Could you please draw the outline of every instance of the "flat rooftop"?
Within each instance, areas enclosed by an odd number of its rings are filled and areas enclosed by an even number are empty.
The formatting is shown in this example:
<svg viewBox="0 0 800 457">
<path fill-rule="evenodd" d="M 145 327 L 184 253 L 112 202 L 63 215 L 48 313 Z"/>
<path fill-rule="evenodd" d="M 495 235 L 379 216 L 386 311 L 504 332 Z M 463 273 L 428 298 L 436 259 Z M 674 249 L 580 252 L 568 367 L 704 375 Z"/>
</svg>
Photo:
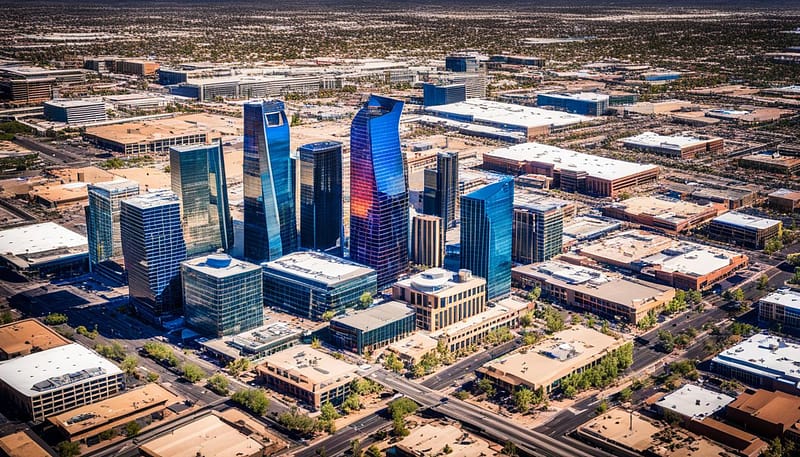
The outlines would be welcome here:
<svg viewBox="0 0 800 457">
<path fill-rule="evenodd" d="M 490 444 L 486 440 L 479 439 L 464 431 L 460 427 L 451 424 L 445 425 L 429 423 L 412 429 L 410 434 L 397 443 L 397 447 L 416 456 L 434 456 L 445 455 L 443 450 L 445 446 L 449 446 L 451 455 L 461 457 L 474 457 L 499 455 L 498 453 L 490 448 Z"/>
<path fill-rule="evenodd" d="M 673 239 L 649 232 L 637 230 L 629 230 L 605 238 L 602 240 L 580 248 L 580 253 L 595 258 L 610 260 L 622 263 L 630 263 L 641 259 L 644 257 L 655 254 L 669 247 L 673 244 Z"/>
<path fill-rule="evenodd" d="M 195 457 L 199 455 L 222 457 L 235 457 L 261 455 L 266 448 L 253 437 L 244 434 L 213 413 L 202 417 L 185 425 L 171 429 L 169 432 L 143 444 L 140 448 L 147 456 L 168 457 Z"/>
<path fill-rule="evenodd" d="M 27 431 L 21 429 L 21 431 L 0 437 L 0 454 L 12 457 L 52 457 L 50 453 L 43 448 L 31 437 Z"/>
<path fill-rule="evenodd" d="M 86 237 L 53 222 L 44 222 L 46 223 L 35 224 L 12 228 L 0 231 L 0 254 L 11 254 L 17 256 L 28 255 L 61 249 L 72 249 L 87 248 L 88 242 Z"/>
<path fill-rule="evenodd" d="M 595 269 L 554 261 L 539 263 L 514 267 L 513 272 L 538 279 L 558 286 L 581 292 L 590 296 L 638 309 L 653 301 L 667 298 L 674 290 L 670 287 L 627 277 L 614 273 L 608 273 Z"/>
<path fill-rule="evenodd" d="M 724 364 L 755 375 L 776 380 L 779 382 L 794 385 L 800 382 L 800 372 L 797 368 L 800 364 L 800 346 L 797 342 L 764 333 L 759 333 L 720 353 L 712 360 L 712 364 Z"/>
<path fill-rule="evenodd" d="M 179 198 L 172 190 L 162 189 L 158 189 L 133 197 L 122 200 L 126 204 L 143 210 L 168 205 L 179 204 Z"/>
<path fill-rule="evenodd" d="M 451 288 L 465 283 L 458 282 L 458 273 L 441 268 L 431 268 L 420 273 L 396 283 L 400 287 L 407 287 L 424 293 L 435 294 L 446 291 Z M 481 282 L 485 283 L 485 279 L 475 276 L 471 276 L 470 280 L 466 283 L 476 283 Z"/>
<path fill-rule="evenodd" d="M 138 188 L 139 184 L 135 181 L 123 178 L 115 177 L 114 180 L 95 183 L 90 186 L 96 188 L 97 188 L 113 193 L 117 191 L 130 189 L 134 187 Z"/>
<path fill-rule="evenodd" d="M 42 351 L 72 343 L 47 326 L 35 319 L 26 319 L 1 326 L 0 327 L 0 351 L 12 357 L 16 354 L 26 354 L 35 350 Z"/>
<path fill-rule="evenodd" d="M 782 306 L 788 309 L 800 310 L 800 292 L 797 292 L 790 289 L 781 289 L 762 298 L 760 301 L 777 305 Z"/>
<path fill-rule="evenodd" d="M 679 151 L 683 148 L 699 145 L 714 141 L 720 140 L 720 138 L 703 138 L 684 135 L 663 135 L 652 132 L 645 132 L 631 137 L 621 139 L 625 145 L 649 147 L 657 147 Z"/>
<path fill-rule="evenodd" d="M 274 321 L 265 325 L 235 335 L 203 341 L 200 344 L 211 349 L 225 354 L 235 359 L 241 357 L 243 352 L 246 354 L 257 354 L 268 349 L 274 344 L 282 341 L 294 339 L 298 339 L 305 330 L 289 322 L 278 321 Z"/>
<path fill-rule="evenodd" d="M 344 378 L 352 380 L 358 378 L 355 374 L 357 367 L 346 362 L 336 359 L 324 352 L 314 349 L 309 345 L 298 345 L 273 354 L 265 358 L 264 362 L 287 372 L 288 376 L 294 376 L 307 379 L 313 384 L 323 386 L 337 382 Z"/>
<path fill-rule="evenodd" d="M 732 211 L 724 214 L 713 219 L 712 222 L 720 223 L 732 226 L 749 229 L 762 230 L 770 228 L 781 224 L 781 221 L 758 217 L 742 213 Z"/>
<path fill-rule="evenodd" d="M 71 99 L 65 99 L 63 100 L 51 100 L 44 103 L 48 105 L 60 108 L 74 108 L 94 106 L 104 106 L 103 100 L 93 100 Z"/>
<path fill-rule="evenodd" d="M 0 158 L 5 157 L 22 156 L 34 154 L 38 154 L 38 152 L 33 151 L 25 147 L 12 142 L 13 141 L 0 140 Z"/>
<path fill-rule="evenodd" d="M 578 240 L 590 240 L 598 238 L 607 233 L 619 229 L 623 224 L 618 220 L 601 216 L 578 216 L 572 220 L 569 224 L 565 224 L 563 230 L 563 234 L 568 237 Z"/>
<path fill-rule="evenodd" d="M 344 316 L 334 318 L 333 321 L 358 329 L 364 332 L 382 327 L 387 324 L 415 314 L 414 308 L 407 305 L 406 303 L 397 301 L 390 301 L 364 310 L 351 312 Z"/>
<path fill-rule="evenodd" d="M 730 403 L 734 401 L 734 397 L 713 391 L 691 384 L 686 384 L 676 391 L 669 393 L 656 403 L 656 405 L 665 409 L 673 411 L 686 417 L 690 417 L 697 420 L 701 420 L 706 417 L 710 417 Z"/>
<path fill-rule="evenodd" d="M 123 372 L 113 363 L 81 345 L 73 343 L 30 354 L 26 356 L 13 359 L 0 364 L 0 379 L 13 389 L 28 397 L 38 396 L 49 391 L 67 387 L 73 383 L 102 378 Z"/>
<path fill-rule="evenodd" d="M 375 270 L 348 260 L 318 252 L 302 251 L 289 254 L 272 261 L 261 264 L 265 271 L 272 271 L 313 281 L 331 286 L 346 281 L 371 274 L 375 274 Z"/>
<path fill-rule="evenodd" d="M 664 197 L 659 197 L 646 196 L 642 197 L 635 197 L 619 202 L 613 204 L 612 206 L 623 208 L 626 213 L 640 215 L 647 215 L 667 220 L 674 219 L 687 219 L 707 213 L 711 210 L 715 210 L 712 205 L 701 205 L 681 200 Z"/>
<path fill-rule="evenodd" d="M 447 335 L 454 335 L 468 329 L 478 327 L 482 324 L 507 314 L 527 308 L 528 303 L 514 298 L 507 298 L 497 302 L 494 306 L 487 307 L 485 311 L 472 316 L 468 318 L 454 323 L 431 334 L 433 338 L 437 338 Z"/>
<path fill-rule="evenodd" d="M 588 117 L 569 113 L 481 99 L 470 99 L 465 101 L 439 106 L 427 107 L 424 111 L 436 115 L 452 115 L 472 118 L 473 122 L 497 123 L 520 126 L 528 128 L 549 126 L 558 127 L 576 124 L 588 121 Z"/>
<path fill-rule="evenodd" d="M 733 260 L 744 255 L 733 251 L 690 242 L 677 242 L 672 246 L 656 254 L 642 258 L 641 262 L 643 266 L 658 266 L 662 271 L 671 272 L 677 272 L 693 276 L 704 276 L 724 268 L 735 262 Z"/>
<path fill-rule="evenodd" d="M 241 135 L 243 131 L 241 118 L 235 118 L 201 113 L 199 114 L 183 115 L 170 118 L 164 118 L 91 127 L 86 128 L 86 134 L 123 144 L 140 143 L 187 135 L 207 133 L 206 141 L 223 136 L 234 136 Z"/>
<path fill-rule="evenodd" d="M 551 97 L 563 99 L 568 100 L 575 100 L 596 102 L 601 101 L 609 101 L 609 95 L 592 92 L 580 92 L 578 93 L 543 93 L 538 95 L 545 95 Z"/>
<path fill-rule="evenodd" d="M 484 157 L 488 156 L 520 162 L 535 162 L 549 165 L 558 170 L 584 171 L 591 177 L 608 180 L 613 180 L 648 171 L 659 170 L 656 165 L 640 164 L 586 154 L 549 145 L 533 142 L 515 145 L 485 153 Z"/>
<path fill-rule="evenodd" d="M 800 191 L 792 190 L 783 188 L 785 189 L 780 189 L 773 192 L 768 195 L 770 197 L 774 197 L 787 199 L 792 200 L 800 200 Z"/>
<path fill-rule="evenodd" d="M 437 348 L 438 344 L 438 340 L 426 333 L 418 332 L 389 345 L 388 348 L 397 353 L 407 355 L 415 359 L 418 359 L 430 351 Z"/>
<path fill-rule="evenodd" d="M 49 422 L 65 431 L 71 436 L 75 436 L 91 429 L 117 423 L 122 424 L 131 421 L 130 416 L 135 416 L 138 411 L 146 411 L 158 405 L 164 408 L 180 401 L 182 399 L 157 383 L 150 383 L 143 386 L 91 404 L 82 406 L 48 418 Z"/>
<path fill-rule="evenodd" d="M 226 254 L 213 254 L 196 258 L 183 262 L 186 267 L 211 277 L 220 278 L 225 278 L 255 271 L 260 271 L 261 267 L 255 264 L 233 258 Z"/>
<path fill-rule="evenodd" d="M 618 340 L 613 337 L 581 325 L 577 325 L 557 333 L 551 337 L 529 348 L 524 352 L 516 352 L 485 364 L 483 368 L 494 368 L 505 377 L 511 377 L 522 380 L 528 385 L 537 387 L 544 385 L 549 385 L 555 380 L 560 379 L 568 375 L 578 368 L 582 367 L 599 358 L 625 343 L 622 339 Z"/>
</svg>

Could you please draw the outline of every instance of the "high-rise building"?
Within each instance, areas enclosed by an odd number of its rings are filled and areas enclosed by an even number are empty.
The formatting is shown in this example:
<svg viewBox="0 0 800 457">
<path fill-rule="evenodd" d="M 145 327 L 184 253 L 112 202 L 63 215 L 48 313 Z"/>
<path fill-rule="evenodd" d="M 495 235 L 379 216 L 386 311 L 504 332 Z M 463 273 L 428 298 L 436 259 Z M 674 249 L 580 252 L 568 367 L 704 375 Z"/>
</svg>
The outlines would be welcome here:
<svg viewBox="0 0 800 457">
<path fill-rule="evenodd" d="M 510 293 L 511 281 L 512 227 L 514 183 L 513 178 L 508 177 L 479 189 L 461 198 L 461 223 L 460 232 L 461 268 L 471 270 L 474 274 L 487 280 L 487 299 L 492 299 Z"/>
<path fill-rule="evenodd" d="M 181 220 L 186 243 L 187 255 L 191 256 L 215 251 L 220 248 L 226 251 L 230 250 L 233 244 L 233 226 L 228 203 L 226 178 L 221 139 L 215 144 L 204 144 L 184 146 L 175 146 L 170 149 L 170 170 L 172 189 L 181 200 Z"/>
<path fill-rule="evenodd" d="M 180 265 L 186 258 L 186 247 L 181 227 L 179 199 L 175 193 L 169 190 L 160 190 L 121 201 L 120 226 L 125 267 L 128 273 L 130 301 L 137 313 L 149 322 L 160 323 L 162 319 L 178 311 L 181 305 L 180 276 Z"/>
<path fill-rule="evenodd" d="M 243 164 L 244 204 L 244 257 L 256 263 L 275 259 L 295 250 L 297 243 L 295 203 L 294 195 L 295 181 L 294 163 L 291 156 L 289 126 L 283 102 L 275 100 L 247 102 L 244 106 L 244 160 Z"/>
<path fill-rule="evenodd" d="M 378 287 L 382 288 L 392 283 L 408 267 L 408 238 L 409 216 L 407 182 L 405 159 L 400 147 L 399 124 L 403 103 L 398 100 L 372 95 L 355 117 L 351 127 L 351 218 L 350 255 L 353 260 L 374 268 L 378 273 Z"/>
<path fill-rule="evenodd" d="M 129 180 L 118 180 L 88 185 L 88 204 L 85 208 L 89 254 L 89 265 L 90 271 L 95 271 L 98 265 L 108 260 L 122 255 L 122 245 L 120 231 L 120 201 L 139 194 L 139 184 Z"/>
<path fill-rule="evenodd" d="M 233 259 L 226 254 L 212 254 L 207 256 L 189 260 L 183 263 L 181 271 L 183 290 L 185 319 L 188 325 L 204 335 L 215 337 L 234 335 L 263 325 L 262 270 L 258 265 Z"/>
<path fill-rule="evenodd" d="M 443 220 L 443 225 L 445 229 L 449 228 L 455 225 L 456 219 L 456 209 L 458 196 L 459 172 L 459 161 L 458 154 L 454 152 L 444 152 L 437 155 L 437 200 L 438 214 Z"/>
<path fill-rule="evenodd" d="M 530 204 L 515 207 L 513 211 L 512 261 L 519 263 L 526 264 L 546 261 L 561 253 L 563 244 L 563 213 L 561 207 L 556 204 Z"/>
<path fill-rule="evenodd" d="M 466 101 L 466 88 L 465 84 L 443 84 L 423 83 L 423 106 L 435 106 Z"/>
<path fill-rule="evenodd" d="M 300 245 L 305 248 L 324 251 L 335 249 L 333 253 L 341 255 L 343 243 L 343 213 L 342 144 L 334 140 L 303 145 L 299 148 L 300 186 Z"/>
<path fill-rule="evenodd" d="M 417 215 L 412 218 L 411 239 L 411 251 L 412 261 L 416 264 L 432 267 L 442 267 L 444 260 L 444 229 L 441 217 L 430 215 Z"/>
<path fill-rule="evenodd" d="M 458 72 L 477 72 L 479 67 L 477 57 L 472 55 L 467 55 L 456 54 L 445 57 L 445 67 L 447 71 Z"/>
</svg>

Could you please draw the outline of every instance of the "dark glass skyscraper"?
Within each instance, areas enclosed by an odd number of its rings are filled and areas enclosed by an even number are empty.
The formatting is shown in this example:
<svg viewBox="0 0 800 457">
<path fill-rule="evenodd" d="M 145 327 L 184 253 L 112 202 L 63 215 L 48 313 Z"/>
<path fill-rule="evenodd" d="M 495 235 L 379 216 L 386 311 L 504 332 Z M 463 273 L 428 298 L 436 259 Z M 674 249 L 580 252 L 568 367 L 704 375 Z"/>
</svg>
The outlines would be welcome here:
<svg viewBox="0 0 800 457">
<path fill-rule="evenodd" d="M 402 101 L 372 95 L 355 117 L 351 126 L 351 203 L 350 256 L 355 261 L 369 266 L 378 271 L 378 287 L 382 288 L 392 283 L 408 266 L 409 219 L 407 183 L 405 159 L 401 151 L 399 133 L 399 121 L 403 106 Z"/>
<path fill-rule="evenodd" d="M 545 261 L 561 254 L 563 241 L 563 213 L 561 207 L 555 204 L 527 204 L 514 207 L 513 224 L 512 261 L 519 263 L 526 264 Z"/>
<path fill-rule="evenodd" d="M 181 201 L 181 216 L 188 257 L 221 249 L 227 251 L 233 246 L 233 226 L 228 203 L 226 180 L 221 140 L 215 144 L 205 144 L 185 146 L 177 146 L 170 148 L 170 169 L 172 189 L 178 196 Z"/>
<path fill-rule="evenodd" d="M 174 314 L 180 310 L 182 304 L 180 274 L 181 262 L 186 259 L 186 248 L 181 227 L 180 210 L 180 203 L 175 193 L 168 190 L 161 190 L 121 201 L 120 224 L 125 267 L 128 272 L 129 292 L 131 303 L 137 312 L 145 319 L 151 322 L 160 323 L 163 317 Z"/>
<path fill-rule="evenodd" d="M 343 194 L 342 179 L 342 144 L 333 140 L 303 145 L 299 148 L 300 186 L 300 245 L 307 249 L 327 251 L 341 256 L 343 232 L 342 217 Z"/>
<path fill-rule="evenodd" d="M 122 255 L 120 228 L 120 204 L 121 200 L 135 196 L 139 194 L 139 184 L 129 180 L 117 180 L 88 185 L 88 204 L 85 209 L 88 241 L 90 271 L 95 271 L 98 265 L 108 260 Z"/>
<path fill-rule="evenodd" d="M 509 294 L 511 286 L 512 228 L 514 182 L 510 177 L 483 187 L 461 198 L 461 243 L 461 268 L 472 270 L 473 274 L 487 279 L 487 300 Z"/>
<path fill-rule="evenodd" d="M 289 126 L 283 102 L 275 100 L 268 101 L 252 101 L 244 104 L 244 160 L 243 164 L 244 204 L 244 258 L 257 263 L 275 259 L 295 250 L 297 243 L 297 234 L 294 193 L 295 183 L 295 171 L 290 152 L 290 141 Z"/>
<path fill-rule="evenodd" d="M 438 216 L 442 218 L 445 229 L 453 227 L 456 221 L 456 206 L 458 195 L 458 173 L 459 167 L 458 154 L 454 152 L 442 152 L 437 155 L 437 170 L 425 169 L 424 175 L 423 211 L 427 214 Z"/>
</svg>

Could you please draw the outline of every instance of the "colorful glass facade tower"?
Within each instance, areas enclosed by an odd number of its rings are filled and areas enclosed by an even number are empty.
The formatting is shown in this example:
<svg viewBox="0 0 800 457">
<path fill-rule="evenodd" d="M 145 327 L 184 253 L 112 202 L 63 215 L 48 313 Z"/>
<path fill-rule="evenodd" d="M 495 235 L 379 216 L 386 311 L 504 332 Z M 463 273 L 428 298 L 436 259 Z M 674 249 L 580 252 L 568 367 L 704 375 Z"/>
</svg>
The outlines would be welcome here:
<svg viewBox="0 0 800 457">
<path fill-rule="evenodd" d="M 403 106 L 402 101 L 372 95 L 355 117 L 351 126 L 351 198 L 350 257 L 355 261 L 374 268 L 378 273 L 378 289 L 391 285 L 408 266 L 409 220 L 408 197 L 405 159 L 401 151 L 399 132 L 399 121 Z"/>
<path fill-rule="evenodd" d="M 181 200 L 181 216 L 188 256 L 212 252 L 220 248 L 227 251 L 233 247 L 233 226 L 228 203 L 226 179 L 221 139 L 217 144 L 205 144 L 185 146 L 178 146 L 170 148 L 171 187 Z"/>
<path fill-rule="evenodd" d="M 342 144 L 333 140 L 303 145 L 298 149 L 300 173 L 300 245 L 307 249 L 324 251 L 338 255 L 342 255 L 343 237 L 343 215 Z"/>
<path fill-rule="evenodd" d="M 487 280 L 487 300 L 509 294 L 511 287 L 512 245 L 512 229 L 514 182 L 510 177 L 483 187 L 461 198 L 461 247 L 461 268 L 471 270 L 474 274 Z"/>
</svg>

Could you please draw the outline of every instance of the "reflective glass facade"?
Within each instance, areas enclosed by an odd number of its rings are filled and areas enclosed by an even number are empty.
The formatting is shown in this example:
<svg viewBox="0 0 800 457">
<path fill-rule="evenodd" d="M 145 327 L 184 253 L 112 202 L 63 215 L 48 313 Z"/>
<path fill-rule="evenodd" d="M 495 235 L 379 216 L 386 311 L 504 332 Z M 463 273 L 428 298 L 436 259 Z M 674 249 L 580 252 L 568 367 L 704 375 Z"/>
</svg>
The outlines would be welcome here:
<svg viewBox="0 0 800 457">
<path fill-rule="evenodd" d="M 461 268 L 471 270 L 474 274 L 487 280 L 487 300 L 509 294 L 511 285 L 512 229 L 514 182 L 510 177 L 488 185 L 462 197 L 461 202 L 461 236 L 460 240 L 461 254 Z"/>
<path fill-rule="evenodd" d="M 186 258 L 186 248 L 181 227 L 180 214 L 180 203 L 176 194 L 168 190 L 161 190 L 121 201 L 120 225 L 125 266 L 128 276 L 130 301 L 137 313 L 150 322 L 160 323 L 163 317 L 179 313 L 181 309 L 180 265 Z"/>
<path fill-rule="evenodd" d="M 174 147 L 170 149 L 170 169 L 172 190 L 176 193 L 181 201 L 181 217 L 188 257 L 222 249 L 227 251 L 233 246 L 233 227 L 228 202 L 222 145 L 220 140 L 217 144 Z"/>
<path fill-rule="evenodd" d="M 563 242 L 563 213 L 560 207 L 553 205 L 530 205 L 514 208 L 513 223 L 513 247 L 512 260 L 517 263 L 526 264 L 546 261 L 562 253 Z"/>
<path fill-rule="evenodd" d="M 300 245 L 305 248 L 330 252 L 341 255 L 343 229 L 342 144 L 334 141 L 328 141 L 303 145 L 299 148 L 300 186 Z"/>
<path fill-rule="evenodd" d="M 398 100 L 372 95 L 355 117 L 351 126 L 351 199 L 350 256 L 355 261 L 369 266 L 378 271 L 378 287 L 382 288 L 392 283 L 408 267 L 409 217 L 407 183 L 405 159 L 400 147 L 399 124 L 403 103 Z"/>
<path fill-rule="evenodd" d="M 297 235 L 294 192 L 295 184 L 295 170 L 290 151 L 290 133 L 283 102 L 274 100 L 249 102 L 244 105 L 244 159 L 243 163 L 244 205 L 244 257 L 254 263 L 275 259 L 295 250 L 297 243 Z"/>
<path fill-rule="evenodd" d="M 109 259 L 122 256 L 122 246 L 120 232 L 120 200 L 139 195 L 139 188 L 138 183 L 127 180 L 100 183 L 88 186 L 88 204 L 85 209 L 86 215 L 87 232 L 90 266 L 90 271 L 94 271 L 97 265 Z"/>
</svg>

